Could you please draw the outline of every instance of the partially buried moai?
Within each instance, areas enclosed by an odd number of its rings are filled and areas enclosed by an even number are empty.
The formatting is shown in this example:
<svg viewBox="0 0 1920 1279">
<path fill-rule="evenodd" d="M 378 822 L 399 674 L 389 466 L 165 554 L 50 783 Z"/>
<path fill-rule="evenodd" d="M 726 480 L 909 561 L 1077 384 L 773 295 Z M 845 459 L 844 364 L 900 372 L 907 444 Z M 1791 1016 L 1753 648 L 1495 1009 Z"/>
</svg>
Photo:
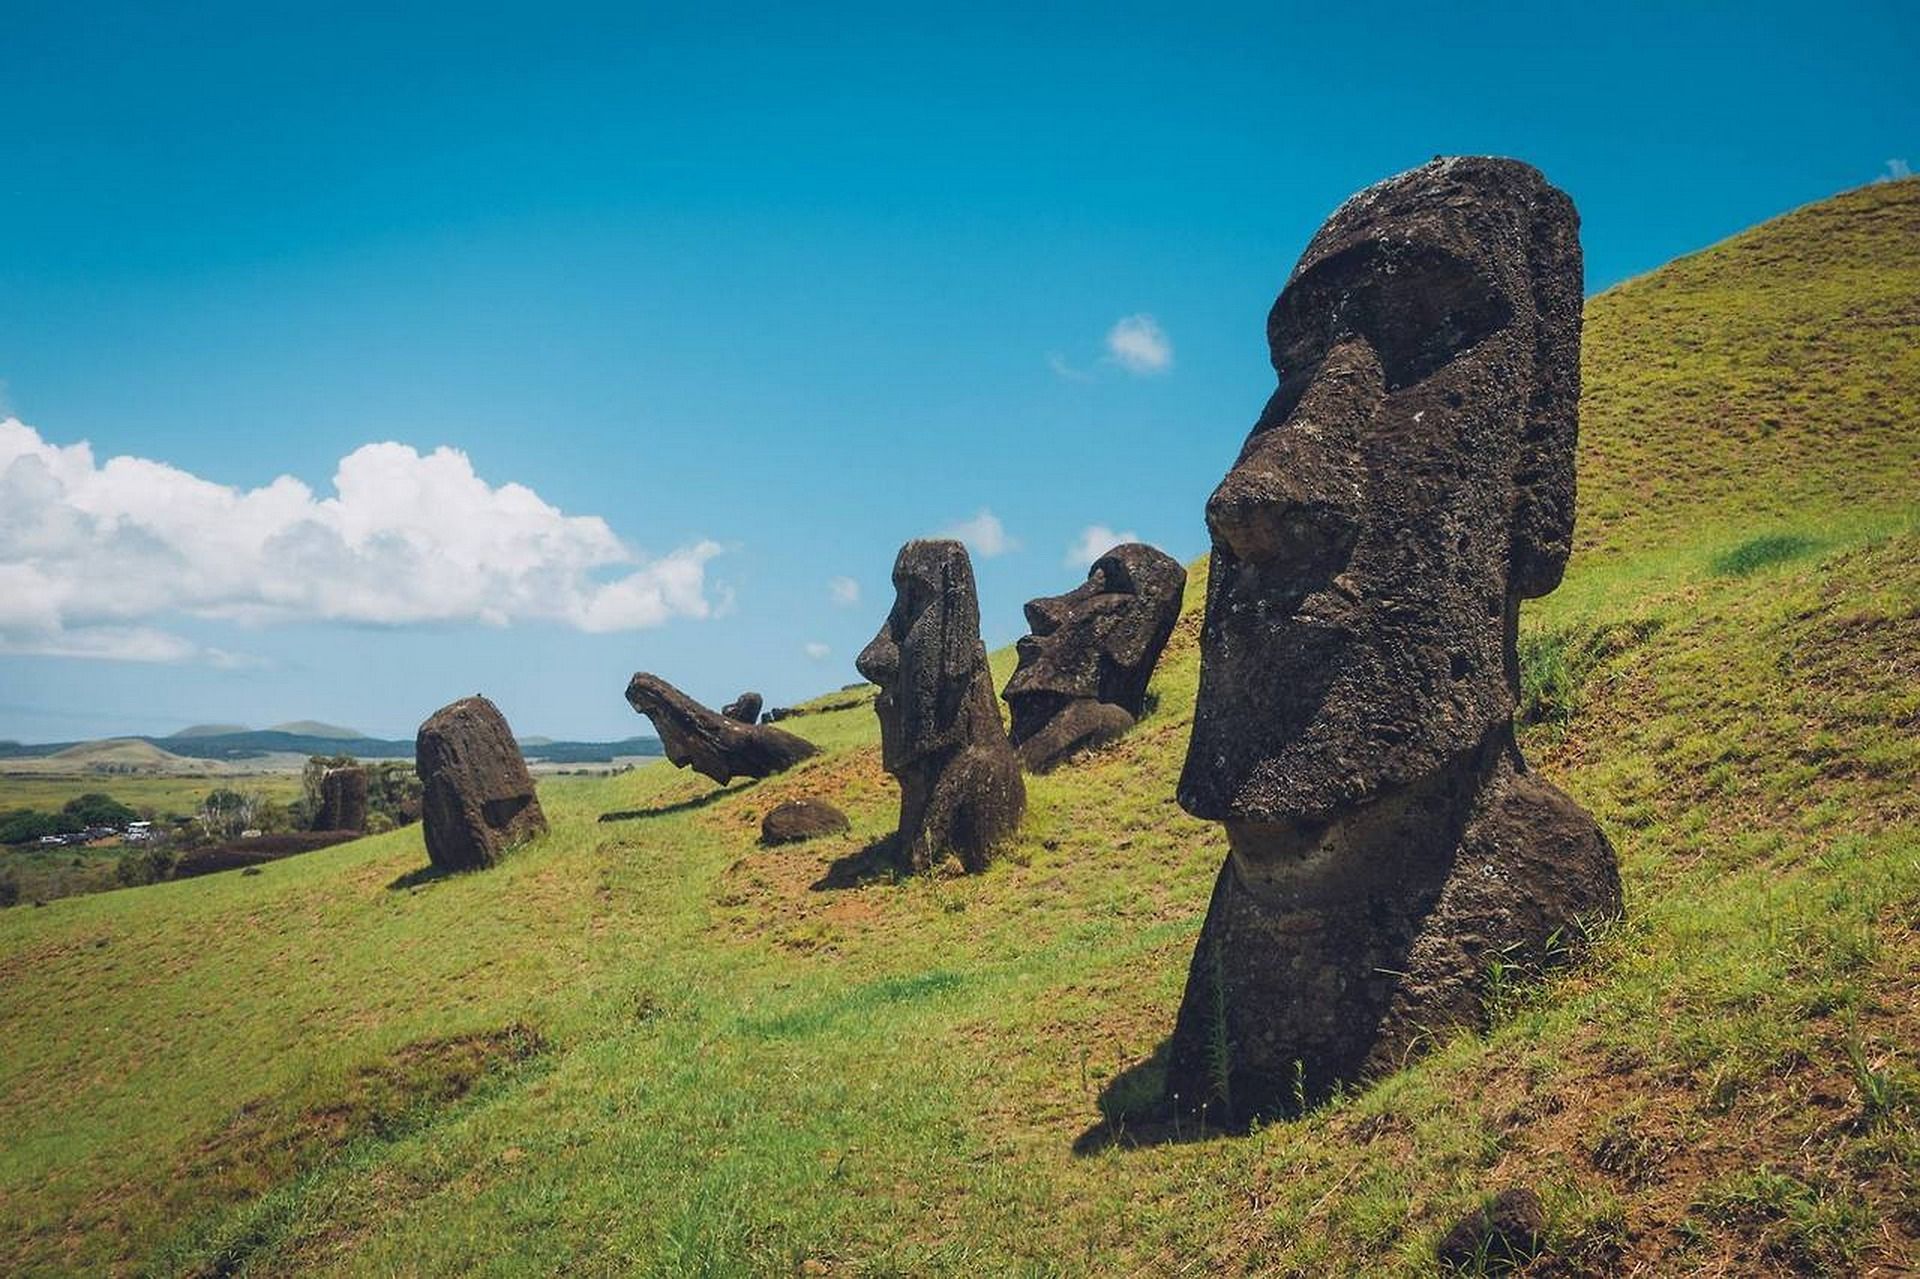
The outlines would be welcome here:
<svg viewBox="0 0 1920 1279">
<path fill-rule="evenodd" d="M 1018 665 L 1003 693 L 1011 714 L 1010 737 L 1022 762 L 1031 772 L 1045 773 L 1076 752 L 1113 740 L 1128 730 L 1143 713 L 1150 677 L 1179 616 L 1186 579 L 1185 568 L 1169 555 L 1139 542 L 1114 547 L 1091 565 L 1086 582 L 1063 595 L 1033 599 L 1024 608 L 1031 631 L 1017 643 Z"/>
<path fill-rule="evenodd" d="M 416 738 L 416 768 L 422 784 L 422 813 L 425 843 L 433 866 L 444 871 L 472 870 L 492 865 L 510 848 L 549 829 L 519 746 L 499 709 L 485 697 L 474 695 L 444 706 L 421 725 Z"/>
<path fill-rule="evenodd" d="M 860 673 L 880 687 L 875 706 L 881 729 L 883 765 L 901 787 L 901 811 L 895 849 L 907 870 L 925 870 L 952 853 L 969 872 L 984 869 L 996 849 L 1017 826 L 1026 802 L 1020 767 L 1004 730 L 979 629 L 979 606 L 970 562 L 962 543 L 949 540 L 915 540 L 900 549 L 892 574 L 897 599 L 886 621 L 855 662 Z"/>
<path fill-rule="evenodd" d="M 319 787 L 319 803 L 312 825 L 315 830 L 339 830 L 362 831 L 366 829 L 368 800 L 368 780 L 366 770 L 359 765 L 344 765 L 328 769 L 321 776 Z"/>
<path fill-rule="evenodd" d="M 1224 824 L 1230 847 L 1194 955 L 1169 1055 L 1168 1101 L 1234 1121 L 1311 1104 L 1337 1086 L 1392 1069 L 1446 1028 L 1479 1022 L 1495 965 L 1521 970 L 1565 957 L 1589 925 L 1618 912 L 1622 896 L 1613 852 L 1596 823 L 1565 794 L 1529 772 L 1515 745 L 1518 604 L 1558 586 L 1572 539 L 1582 283 L 1577 217 L 1570 200 L 1528 165 L 1500 158 L 1440 159 L 1356 194 L 1316 234 L 1270 314 L 1267 337 L 1280 384 L 1206 510 L 1213 545 L 1194 728 L 1178 794 L 1189 813 Z"/>
</svg>

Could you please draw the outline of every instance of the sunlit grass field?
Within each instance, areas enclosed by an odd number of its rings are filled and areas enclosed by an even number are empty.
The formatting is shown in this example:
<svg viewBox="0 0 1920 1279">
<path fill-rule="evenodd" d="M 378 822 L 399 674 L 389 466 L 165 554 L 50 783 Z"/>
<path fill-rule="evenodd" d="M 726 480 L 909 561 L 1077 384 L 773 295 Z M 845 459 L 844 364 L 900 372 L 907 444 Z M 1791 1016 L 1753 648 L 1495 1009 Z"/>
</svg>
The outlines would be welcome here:
<svg viewBox="0 0 1920 1279">
<path fill-rule="evenodd" d="M 1558 1273 L 1899 1273 L 1920 1232 L 1920 375 L 1920 182 L 1873 187 L 1799 213 L 1590 301 L 1580 545 L 1565 587 L 1525 613 L 1527 755 L 1599 818 L 1621 854 L 1629 915 L 1570 973 L 1501 984 L 1495 1024 L 1302 1119 L 1234 1137 L 1143 1116 L 1224 841 L 1172 803 L 1196 687 L 1201 564 L 1154 688 L 1157 709 L 1121 743 L 1029 785 L 1029 817 L 1003 861 L 978 878 L 863 879 L 860 855 L 895 816 L 870 707 L 805 716 L 786 724 L 828 749 L 786 775 L 720 792 L 660 761 L 616 777 L 543 780 L 552 833 L 485 873 L 427 881 L 417 827 L 233 874 L 0 911 L 0 1271 L 30 1273 L 1210 1274 L 1430 1273 L 1435 1238 L 1493 1190 L 1525 1184 L 1546 1200 Z M 778 851 L 754 846 L 760 815 L 802 794 L 832 798 L 853 820 L 850 834 Z"/>
</svg>

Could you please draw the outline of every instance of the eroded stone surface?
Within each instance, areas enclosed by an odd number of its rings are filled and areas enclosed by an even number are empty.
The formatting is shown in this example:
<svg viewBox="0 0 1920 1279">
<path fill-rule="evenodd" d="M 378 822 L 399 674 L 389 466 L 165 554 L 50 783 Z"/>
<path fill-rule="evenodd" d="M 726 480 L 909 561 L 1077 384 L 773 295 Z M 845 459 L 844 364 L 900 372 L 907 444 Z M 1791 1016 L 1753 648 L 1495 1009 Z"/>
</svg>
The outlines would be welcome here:
<svg viewBox="0 0 1920 1279">
<path fill-rule="evenodd" d="M 705 707 L 659 677 L 642 671 L 633 675 L 625 695 L 632 708 L 651 719 L 668 759 L 678 767 L 689 767 L 723 785 L 737 776 L 763 778 L 778 773 L 817 753 L 815 745 L 782 729 L 738 720 Z"/>
<path fill-rule="evenodd" d="M 1522 968 L 1563 958 L 1589 924 L 1620 909 L 1614 854 L 1596 824 L 1566 796 L 1529 772 L 1513 741 L 1518 604 L 1558 585 L 1572 537 L 1582 281 L 1577 218 L 1569 200 L 1529 166 L 1505 159 L 1440 159 L 1355 195 L 1316 234 L 1271 313 L 1267 336 L 1280 385 L 1206 510 L 1213 546 L 1194 729 L 1178 795 L 1191 814 L 1224 823 L 1230 847 L 1195 954 L 1169 1057 L 1169 1099 L 1237 1119 L 1286 1109 L 1397 1065 L 1447 1028 L 1480 1020 L 1491 964 Z"/>
<path fill-rule="evenodd" d="M 979 629 L 978 599 L 970 562 L 963 544 L 950 540 L 916 540 L 900 549 L 892 574 L 897 599 L 884 625 L 855 661 L 861 674 L 880 687 L 874 706 L 881 726 L 883 765 L 901 786 L 902 804 L 895 848 L 905 868 L 924 871 L 951 853 L 967 871 L 980 871 L 1019 822 L 1026 800 L 1021 770 L 1004 730 Z"/>
<path fill-rule="evenodd" d="M 771 809 L 763 818 L 760 842 L 769 846 L 800 842 L 833 834 L 843 833 L 850 829 L 849 820 L 841 810 L 824 800 L 810 798 L 784 802 Z"/>
<path fill-rule="evenodd" d="M 748 691 L 742 693 L 738 698 L 722 707 L 721 713 L 728 718 L 747 724 L 756 724 L 759 720 L 764 700 L 758 692 Z"/>
<path fill-rule="evenodd" d="M 1019 662 L 1004 691 L 1011 715 L 1010 738 L 1028 771 L 1047 772 L 1072 754 L 1114 739 L 1130 729 L 1143 712 L 1151 674 L 1178 619 L 1186 580 L 1185 568 L 1163 552 L 1138 542 L 1116 546 L 1091 565 L 1086 582 L 1063 595 L 1032 600 L 1024 608 L 1031 632 L 1017 643 Z"/>
<path fill-rule="evenodd" d="M 434 866 L 444 870 L 469 870 L 492 865 L 505 850 L 547 830 L 547 824 L 518 744 L 503 716 L 490 700 L 477 695 L 457 701 L 436 712 L 421 726 L 416 739 L 416 767 L 422 783 L 422 817 L 427 851 Z"/>
</svg>

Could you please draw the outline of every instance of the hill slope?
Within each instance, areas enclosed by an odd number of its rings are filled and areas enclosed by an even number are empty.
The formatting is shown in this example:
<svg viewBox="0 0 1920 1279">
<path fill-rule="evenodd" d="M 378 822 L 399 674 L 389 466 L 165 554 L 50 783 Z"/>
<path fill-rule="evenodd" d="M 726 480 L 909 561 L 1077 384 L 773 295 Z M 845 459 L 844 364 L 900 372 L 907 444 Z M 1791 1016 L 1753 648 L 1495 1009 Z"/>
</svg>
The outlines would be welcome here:
<svg viewBox="0 0 1920 1279">
<path fill-rule="evenodd" d="M 1545 984 L 1505 983 L 1497 1024 L 1302 1120 L 1231 1138 L 1139 1122 L 1224 841 L 1171 803 L 1195 690 L 1201 569 L 1155 685 L 1159 708 L 1113 749 L 1031 784 L 1031 815 L 1005 863 L 972 880 L 863 881 L 858 853 L 889 827 L 894 803 L 865 705 L 792 722 L 827 751 L 779 779 L 718 793 L 660 763 L 615 778 L 542 783 L 554 833 L 487 874 L 428 881 L 417 830 L 399 831 L 238 875 L 122 892 L 0 915 L 0 1269 L 523 1271 L 956 1273 L 1427 1272 L 1435 1237 L 1490 1189 L 1531 1184 L 1551 1208 L 1549 1272 L 1866 1272 L 1910 1259 L 1920 1227 L 1920 989 L 1920 746 L 1920 538 L 1910 514 L 1920 453 L 1920 182 L 1851 192 L 1591 300 L 1581 548 L 1563 590 L 1527 610 L 1528 753 L 1602 820 L 1621 852 L 1631 914 L 1578 970 Z M 853 817 L 851 835 L 785 852 L 752 848 L 759 814 L 797 794 L 831 794 Z"/>
</svg>

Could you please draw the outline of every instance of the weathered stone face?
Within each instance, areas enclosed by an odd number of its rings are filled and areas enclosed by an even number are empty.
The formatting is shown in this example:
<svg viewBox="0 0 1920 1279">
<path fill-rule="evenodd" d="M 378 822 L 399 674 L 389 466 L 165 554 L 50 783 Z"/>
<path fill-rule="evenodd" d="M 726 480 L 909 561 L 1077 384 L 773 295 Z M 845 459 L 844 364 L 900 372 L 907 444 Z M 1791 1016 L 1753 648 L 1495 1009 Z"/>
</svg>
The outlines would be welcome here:
<svg viewBox="0 0 1920 1279">
<path fill-rule="evenodd" d="M 1557 586 L 1571 542 L 1581 286 L 1577 219 L 1567 198 L 1518 161 L 1472 158 L 1436 161 L 1355 195 L 1316 235 L 1269 317 L 1269 343 L 1281 384 L 1206 511 L 1213 542 L 1198 705 L 1178 798 L 1192 814 L 1224 823 L 1230 847 L 1198 945 L 1169 1057 L 1168 1092 L 1184 1109 L 1208 1104 L 1228 1119 L 1293 1108 L 1341 1084 L 1394 1068 L 1441 1029 L 1479 1020 L 1489 961 L 1526 965 L 1561 958 L 1586 923 L 1619 910 L 1619 883 L 1611 849 L 1593 821 L 1557 789 L 1528 774 L 1513 740 L 1518 602 Z"/>
<path fill-rule="evenodd" d="M 955 540 L 910 541 L 900 551 L 892 574 L 897 598 L 885 624 L 855 661 L 860 674 L 880 687 L 875 706 L 881 729 L 883 765 L 902 786 L 902 813 L 896 844 L 909 868 L 923 870 L 952 852 L 969 871 L 983 869 L 995 847 L 1016 827 L 1026 801 L 1019 765 L 1005 736 L 979 631 L 979 609 L 971 566 L 964 547 Z"/>
<path fill-rule="evenodd" d="M 368 782 L 365 770 L 357 766 L 343 766 L 327 770 L 322 776 L 320 784 L 320 805 L 313 822 L 313 830 L 331 831 L 336 830 L 363 831 L 366 826 L 368 799 Z"/>
<path fill-rule="evenodd" d="M 1074 752 L 1119 736 L 1142 715 L 1150 676 L 1179 616 L 1186 577 L 1185 569 L 1170 556 L 1142 543 L 1128 543 L 1111 549 L 1091 566 L 1086 583 L 1063 595 L 1032 600 L 1024 608 L 1031 632 L 1017 643 L 1019 663 L 1004 692 L 1011 714 L 1011 739 L 1028 770 L 1043 773 Z"/>
<path fill-rule="evenodd" d="M 505 850 L 548 829 L 521 752 L 504 717 L 489 699 L 474 695 L 440 709 L 421 726 L 416 739 L 416 767 L 422 783 L 422 817 L 427 850 L 434 866 L 444 870 L 470 870 L 493 864 Z"/>
<path fill-rule="evenodd" d="M 1569 201 L 1528 166 L 1510 161 L 1472 158 L 1435 161 L 1351 198 L 1315 236 L 1269 316 L 1268 339 L 1280 384 L 1206 512 L 1213 548 L 1194 735 L 1178 794 L 1190 813 L 1217 821 L 1293 819 L 1336 810 L 1429 774 L 1510 719 L 1516 696 L 1514 641 L 1518 601 L 1557 586 L 1571 542 L 1582 274 L 1577 219 Z"/>
<path fill-rule="evenodd" d="M 689 767 L 723 785 L 737 776 L 761 778 L 778 773 L 817 753 L 817 746 L 781 729 L 745 722 L 706 708 L 659 677 L 643 672 L 633 675 L 625 695 L 631 707 L 652 720 L 668 759 L 678 767 Z"/>
</svg>

